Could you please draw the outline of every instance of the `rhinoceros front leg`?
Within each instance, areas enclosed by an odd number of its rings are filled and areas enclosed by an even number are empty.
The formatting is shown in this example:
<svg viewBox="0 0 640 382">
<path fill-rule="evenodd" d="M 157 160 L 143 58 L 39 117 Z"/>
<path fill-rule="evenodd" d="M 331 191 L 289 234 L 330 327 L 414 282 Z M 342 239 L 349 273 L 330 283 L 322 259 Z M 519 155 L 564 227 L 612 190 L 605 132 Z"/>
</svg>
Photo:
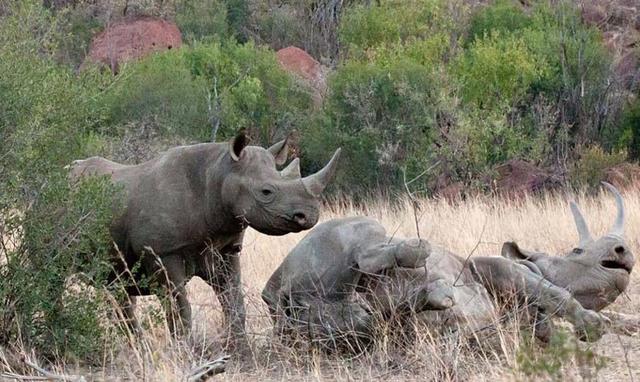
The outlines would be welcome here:
<svg viewBox="0 0 640 382">
<path fill-rule="evenodd" d="M 189 333 L 191 328 L 191 307 L 188 300 L 185 285 L 188 280 L 186 274 L 183 256 L 175 255 L 162 258 L 163 271 L 166 280 L 162 280 L 163 284 L 167 287 L 168 291 L 167 295 L 169 303 L 165 305 L 167 323 L 170 331 L 173 336 L 180 335 L 185 335 Z"/>
<path fill-rule="evenodd" d="M 243 352 L 249 349 L 245 333 L 245 327 L 246 315 L 243 295 L 241 287 L 240 252 L 240 246 L 233 246 L 233 248 L 219 252 L 212 251 L 207 258 L 206 264 L 203 264 L 204 273 L 199 274 L 213 289 L 216 293 L 222 308 L 225 321 L 225 328 L 228 347 Z"/>
<path fill-rule="evenodd" d="M 555 285 L 522 265 L 510 260 L 498 257 L 483 257 L 474 259 L 470 263 L 474 274 L 487 289 L 497 297 L 514 295 L 522 300 L 528 300 L 548 314 L 563 317 L 573 324 L 580 337 L 589 340 L 596 340 L 600 338 L 608 321 L 605 317 L 591 310 L 586 309 L 566 290 Z"/>
</svg>

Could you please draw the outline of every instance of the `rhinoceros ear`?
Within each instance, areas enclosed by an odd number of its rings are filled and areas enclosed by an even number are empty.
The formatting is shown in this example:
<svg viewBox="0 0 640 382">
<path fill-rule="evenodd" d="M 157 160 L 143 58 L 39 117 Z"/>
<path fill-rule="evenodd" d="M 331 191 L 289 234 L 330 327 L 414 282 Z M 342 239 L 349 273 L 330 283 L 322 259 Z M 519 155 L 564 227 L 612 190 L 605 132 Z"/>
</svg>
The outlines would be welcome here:
<svg viewBox="0 0 640 382">
<path fill-rule="evenodd" d="M 267 150 L 274 156 L 274 158 L 277 166 L 281 166 L 286 162 L 288 153 L 288 137 L 283 140 L 276 143 Z"/>
<path fill-rule="evenodd" d="M 518 245 L 514 242 L 505 242 L 502 247 L 501 256 L 507 258 L 515 260 L 531 260 L 539 254 L 534 252 L 527 251 L 520 249 Z"/>
<path fill-rule="evenodd" d="M 239 160 L 243 150 L 249 144 L 249 139 L 246 134 L 244 130 L 243 130 L 238 133 L 238 135 L 231 140 L 229 150 L 231 158 L 235 161 Z"/>
</svg>

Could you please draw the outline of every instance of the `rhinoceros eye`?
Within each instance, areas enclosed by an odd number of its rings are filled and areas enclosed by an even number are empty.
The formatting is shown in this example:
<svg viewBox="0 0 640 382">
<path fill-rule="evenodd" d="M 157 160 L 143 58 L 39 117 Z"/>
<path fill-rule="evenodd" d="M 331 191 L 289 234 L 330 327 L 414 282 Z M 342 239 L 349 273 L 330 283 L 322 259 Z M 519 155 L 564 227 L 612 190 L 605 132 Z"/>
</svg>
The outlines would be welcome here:
<svg viewBox="0 0 640 382">
<path fill-rule="evenodd" d="M 574 254 L 580 254 L 584 253 L 584 250 L 581 248 L 574 248 L 573 251 Z"/>
<path fill-rule="evenodd" d="M 265 184 L 260 187 L 257 191 L 257 195 L 256 195 L 259 200 L 265 203 L 271 202 L 275 197 L 276 195 L 276 189 L 273 185 Z"/>
</svg>

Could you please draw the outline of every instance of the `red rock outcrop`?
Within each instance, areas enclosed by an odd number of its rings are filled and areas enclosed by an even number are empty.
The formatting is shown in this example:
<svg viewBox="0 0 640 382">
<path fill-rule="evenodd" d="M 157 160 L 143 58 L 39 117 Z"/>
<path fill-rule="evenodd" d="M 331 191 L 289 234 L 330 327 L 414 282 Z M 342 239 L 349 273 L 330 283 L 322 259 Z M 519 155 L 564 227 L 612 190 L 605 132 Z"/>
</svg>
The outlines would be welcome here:
<svg viewBox="0 0 640 382">
<path fill-rule="evenodd" d="M 182 44 L 181 34 L 176 24 L 165 20 L 148 17 L 141 17 L 136 19 L 120 21 L 109 26 L 103 31 L 94 37 L 85 62 L 101 63 L 110 67 L 115 74 L 118 70 L 119 64 L 128 61 L 141 58 L 153 52 L 177 48 Z"/>
<path fill-rule="evenodd" d="M 308 86 L 313 90 L 312 97 L 315 105 L 320 105 L 327 89 L 326 76 L 328 69 L 322 65 L 310 55 L 302 49 L 292 46 L 291 46 L 279 50 L 275 53 L 281 66 L 288 72 L 293 74 L 302 80 Z"/>
<path fill-rule="evenodd" d="M 511 160 L 496 167 L 497 176 L 493 185 L 495 191 L 499 194 L 511 197 L 521 197 L 527 195 L 559 187 L 563 184 L 560 179 L 549 172 L 532 164 L 522 160 Z"/>
</svg>

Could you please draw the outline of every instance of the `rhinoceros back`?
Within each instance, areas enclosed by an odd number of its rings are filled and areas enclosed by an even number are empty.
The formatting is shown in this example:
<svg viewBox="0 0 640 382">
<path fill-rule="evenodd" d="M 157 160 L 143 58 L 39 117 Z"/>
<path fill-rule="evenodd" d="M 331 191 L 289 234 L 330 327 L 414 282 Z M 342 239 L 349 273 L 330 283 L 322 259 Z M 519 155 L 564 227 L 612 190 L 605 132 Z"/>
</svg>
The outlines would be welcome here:
<svg viewBox="0 0 640 382">
<path fill-rule="evenodd" d="M 106 159 L 98 156 L 94 156 L 83 160 L 74 160 L 70 166 L 70 171 L 69 175 L 72 181 L 76 181 L 84 177 L 99 175 L 112 175 L 117 170 L 127 166 Z"/>
</svg>

